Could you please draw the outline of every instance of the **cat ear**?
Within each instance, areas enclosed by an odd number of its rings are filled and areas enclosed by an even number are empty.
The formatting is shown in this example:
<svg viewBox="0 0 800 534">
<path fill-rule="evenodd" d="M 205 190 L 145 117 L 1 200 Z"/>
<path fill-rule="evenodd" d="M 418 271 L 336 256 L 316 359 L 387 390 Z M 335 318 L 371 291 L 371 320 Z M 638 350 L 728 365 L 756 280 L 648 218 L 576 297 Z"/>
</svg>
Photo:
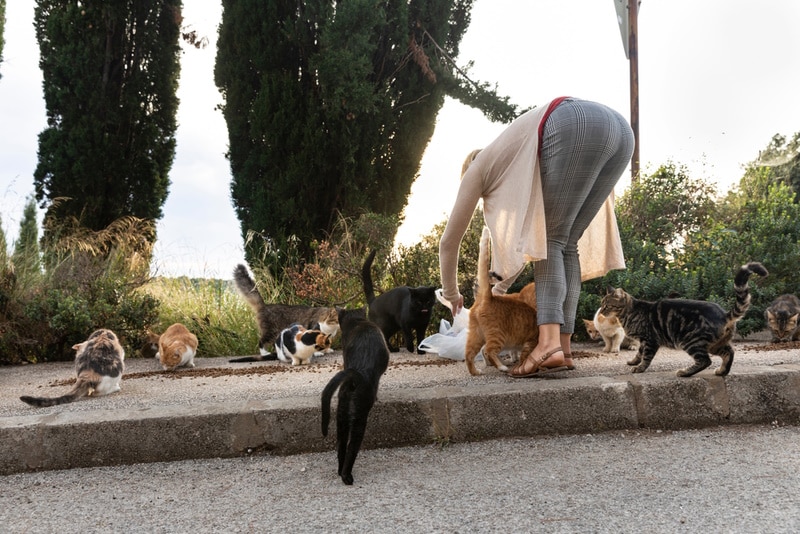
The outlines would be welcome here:
<svg viewBox="0 0 800 534">
<path fill-rule="evenodd" d="M 615 289 L 613 286 L 609 285 L 607 287 L 607 294 L 609 295 L 614 294 L 615 290 Z"/>
</svg>

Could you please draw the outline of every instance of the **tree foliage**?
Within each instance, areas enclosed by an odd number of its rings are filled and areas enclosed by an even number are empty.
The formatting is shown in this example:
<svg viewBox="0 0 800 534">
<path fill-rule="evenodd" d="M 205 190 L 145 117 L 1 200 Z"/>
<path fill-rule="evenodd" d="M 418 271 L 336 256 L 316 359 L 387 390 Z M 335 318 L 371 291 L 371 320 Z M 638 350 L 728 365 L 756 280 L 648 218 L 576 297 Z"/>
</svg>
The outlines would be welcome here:
<svg viewBox="0 0 800 534">
<path fill-rule="evenodd" d="M 739 334 L 746 335 L 766 327 L 762 312 L 776 296 L 785 293 L 800 294 L 800 282 L 796 276 L 800 247 L 800 207 L 781 165 L 761 165 L 756 162 L 748 166 L 738 185 L 723 197 L 716 200 L 709 196 L 711 191 L 690 177 L 685 169 L 665 166 L 628 189 L 618 203 L 617 214 L 627 266 L 625 270 L 611 272 L 602 279 L 584 284 L 579 316 L 591 317 L 607 284 L 624 289 L 642 300 L 656 300 L 670 295 L 716 302 L 728 310 L 734 301 L 733 278 L 739 266 L 750 261 L 758 261 L 764 264 L 770 273 L 766 279 L 751 278 L 750 287 L 752 298 L 751 309 L 737 327 Z M 780 158 L 783 166 L 792 159 L 783 154 Z"/>
<path fill-rule="evenodd" d="M 257 259 L 259 248 L 268 247 L 281 265 L 287 263 L 288 241 L 295 241 L 301 259 L 310 259 L 315 241 L 331 233 L 339 216 L 356 217 L 365 212 L 395 217 L 402 212 L 446 93 L 482 108 L 495 119 L 510 120 L 517 114 L 516 108 L 492 92 L 485 84 L 474 83 L 451 61 L 468 26 L 472 0 L 351 0 L 347 2 L 268 0 L 223 0 L 223 14 L 219 34 L 215 78 L 224 100 L 223 111 L 229 132 L 229 158 L 232 174 L 231 195 L 244 237 L 258 235 L 264 243 L 249 242 L 245 252 L 249 261 Z"/>
<path fill-rule="evenodd" d="M 18 239 L 15 241 L 13 254 L 11 259 L 15 269 L 20 275 L 24 276 L 27 274 L 33 275 L 41 270 L 41 258 L 39 246 L 39 236 L 36 205 L 34 198 L 30 198 L 26 203 L 20 225 L 20 231 Z"/>
<path fill-rule="evenodd" d="M 756 173 L 763 169 L 770 169 L 771 181 L 784 183 L 792 188 L 796 194 L 800 196 L 800 132 L 796 132 L 792 137 L 788 138 L 777 133 L 760 153 L 757 160 L 747 167 L 747 174 Z"/>
<path fill-rule="evenodd" d="M 617 206 L 617 214 L 627 225 L 632 239 L 646 239 L 665 251 L 679 244 L 685 235 L 701 226 L 709 214 L 714 204 L 715 189 L 703 180 L 691 177 L 687 168 L 670 162 L 661 166 L 652 174 L 634 182 L 620 199 Z"/>
<path fill-rule="evenodd" d="M 161 217 L 169 186 L 168 174 L 174 158 L 179 64 L 180 0 L 118 0 L 108 1 L 36 0 L 35 25 L 39 47 L 48 125 L 39 137 L 39 160 L 34 175 L 36 198 L 46 210 L 45 219 L 65 220 L 74 216 L 84 227 L 97 231 L 126 216 L 157 220 Z"/>
</svg>

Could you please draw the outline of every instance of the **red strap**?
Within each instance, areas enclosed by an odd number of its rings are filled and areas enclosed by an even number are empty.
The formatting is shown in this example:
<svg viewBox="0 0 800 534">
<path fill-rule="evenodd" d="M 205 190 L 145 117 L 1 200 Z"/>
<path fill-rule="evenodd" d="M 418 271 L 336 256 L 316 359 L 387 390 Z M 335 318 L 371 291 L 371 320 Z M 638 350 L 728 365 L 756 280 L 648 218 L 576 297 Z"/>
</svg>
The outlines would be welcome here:
<svg viewBox="0 0 800 534">
<path fill-rule="evenodd" d="M 545 123 L 552 112 L 559 104 L 569 97 L 563 96 L 555 99 L 551 101 L 539 125 L 538 132 L 538 151 L 541 152 L 543 131 Z"/>
</svg>

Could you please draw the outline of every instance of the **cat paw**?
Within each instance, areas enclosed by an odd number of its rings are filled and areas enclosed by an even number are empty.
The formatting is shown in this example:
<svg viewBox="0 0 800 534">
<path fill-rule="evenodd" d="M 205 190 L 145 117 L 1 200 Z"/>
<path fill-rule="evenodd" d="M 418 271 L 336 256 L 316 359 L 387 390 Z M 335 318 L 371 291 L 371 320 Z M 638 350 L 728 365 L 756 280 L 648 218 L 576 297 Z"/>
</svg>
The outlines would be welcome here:
<svg viewBox="0 0 800 534">
<path fill-rule="evenodd" d="M 343 482 L 347 485 L 352 485 L 354 481 L 352 474 L 347 474 L 341 476 Z"/>
<path fill-rule="evenodd" d="M 626 362 L 628 366 L 635 366 L 640 364 L 641 362 L 641 358 L 637 357 L 634 358 Z"/>
</svg>

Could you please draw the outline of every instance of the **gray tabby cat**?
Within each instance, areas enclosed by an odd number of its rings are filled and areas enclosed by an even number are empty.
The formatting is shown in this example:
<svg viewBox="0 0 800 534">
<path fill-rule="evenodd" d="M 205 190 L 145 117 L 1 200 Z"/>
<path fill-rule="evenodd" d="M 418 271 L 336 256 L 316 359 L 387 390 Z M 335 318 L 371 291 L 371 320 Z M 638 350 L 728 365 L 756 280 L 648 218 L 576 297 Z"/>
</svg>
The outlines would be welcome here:
<svg viewBox="0 0 800 534">
<path fill-rule="evenodd" d="M 636 299 L 621 289 L 609 288 L 601 303 L 600 312 L 607 316 L 617 316 L 628 335 L 640 341 L 638 355 L 627 364 L 634 365 L 633 373 L 645 372 L 660 346 L 685 350 L 695 361 L 694 365 L 676 372 L 681 377 L 691 376 L 711 365 L 710 353 L 722 357 L 722 363 L 716 371 L 716 375 L 723 376 L 729 373 L 734 357 L 734 351 L 731 344 L 737 322 L 743 317 L 750 305 L 748 280 L 752 272 L 767 277 L 768 271 L 759 262 L 751 262 L 741 267 L 735 276 L 734 285 L 736 300 L 734 307 L 727 314 L 721 306 L 711 302 L 669 298 L 651 302 Z"/>
<path fill-rule="evenodd" d="M 268 356 L 272 345 L 284 329 L 294 324 L 299 324 L 308 329 L 318 329 L 330 337 L 331 342 L 339 330 L 337 311 L 336 307 L 317 307 L 304 305 L 270 304 L 265 303 L 247 269 L 245 265 L 239 263 L 234 271 L 233 276 L 237 289 L 256 314 L 256 321 L 260 336 L 258 346 L 262 357 Z"/>
<path fill-rule="evenodd" d="M 765 316 L 772 334 L 772 342 L 791 341 L 795 341 L 800 339 L 800 328 L 798 328 L 798 317 L 800 314 L 800 298 L 792 294 L 785 294 L 777 297 L 765 311 Z"/>
<path fill-rule="evenodd" d="M 124 368 L 124 350 L 113 331 L 106 329 L 100 329 L 93 332 L 86 341 L 72 347 L 76 352 L 75 366 L 77 377 L 76 383 L 71 391 L 64 396 L 52 398 L 21 396 L 19 400 L 36 407 L 45 407 L 69 403 L 85 396 L 101 396 L 120 391 L 120 384 Z"/>
</svg>

